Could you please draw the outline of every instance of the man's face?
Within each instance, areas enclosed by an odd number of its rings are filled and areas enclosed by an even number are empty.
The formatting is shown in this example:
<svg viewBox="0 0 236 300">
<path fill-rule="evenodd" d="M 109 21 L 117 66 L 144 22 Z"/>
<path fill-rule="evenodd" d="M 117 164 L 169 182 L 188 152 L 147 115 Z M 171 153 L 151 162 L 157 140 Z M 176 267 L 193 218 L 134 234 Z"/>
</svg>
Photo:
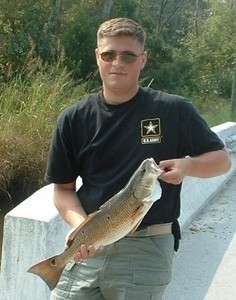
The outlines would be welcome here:
<svg viewBox="0 0 236 300">
<path fill-rule="evenodd" d="M 99 68 L 100 75 L 103 82 L 104 92 L 106 95 L 106 91 L 113 94 L 119 94 L 128 95 L 132 90 L 137 89 L 140 71 L 142 70 L 145 65 L 147 59 L 147 55 L 138 41 L 126 36 L 116 37 L 109 37 L 101 39 L 98 43 L 98 48 L 95 50 L 96 54 L 97 64 Z M 104 61 L 104 59 L 108 60 L 110 61 Z"/>
</svg>

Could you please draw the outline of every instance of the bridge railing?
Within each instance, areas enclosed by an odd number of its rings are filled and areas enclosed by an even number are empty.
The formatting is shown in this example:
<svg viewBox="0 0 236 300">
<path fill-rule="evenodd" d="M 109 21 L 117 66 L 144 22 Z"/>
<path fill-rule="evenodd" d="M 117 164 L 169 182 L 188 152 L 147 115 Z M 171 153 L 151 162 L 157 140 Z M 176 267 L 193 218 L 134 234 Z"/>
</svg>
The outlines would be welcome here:
<svg viewBox="0 0 236 300">
<path fill-rule="evenodd" d="M 53 188 L 51 184 L 39 190 L 7 214 L 4 223 L 4 232 L 0 278 L 0 300 L 29 300 L 33 299 L 40 300 L 47 300 L 50 296 L 50 291 L 44 282 L 37 276 L 26 272 L 31 265 L 45 259 L 62 251 L 64 247 L 64 238 L 69 229 L 69 227 L 59 216 L 52 200 Z M 185 179 L 182 190 L 182 202 L 180 222 L 182 227 L 185 227 L 194 217 L 214 196 L 219 190 L 231 177 L 236 171 L 236 123 L 232 122 L 228 122 L 212 128 L 219 136 L 229 149 L 232 161 L 232 168 L 228 174 L 208 179 L 202 179 L 189 177 Z M 81 183 L 80 178 L 78 180 L 78 187 Z"/>
</svg>

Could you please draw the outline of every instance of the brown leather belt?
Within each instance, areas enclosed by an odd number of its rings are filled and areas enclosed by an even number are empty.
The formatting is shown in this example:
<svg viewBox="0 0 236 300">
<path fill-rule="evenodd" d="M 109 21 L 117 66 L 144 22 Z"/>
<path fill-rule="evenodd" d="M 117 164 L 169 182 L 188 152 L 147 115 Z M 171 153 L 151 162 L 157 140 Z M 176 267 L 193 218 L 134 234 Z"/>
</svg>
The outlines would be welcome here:
<svg viewBox="0 0 236 300">
<path fill-rule="evenodd" d="M 159 235 L 168 234 L 172 233 L 172 223 L 166 223 L 162 224 L 157 224 L 151 225 L 143 229 L 127 234 L 126 237 L 140 237 L 155 236 Z"/>
</svg>

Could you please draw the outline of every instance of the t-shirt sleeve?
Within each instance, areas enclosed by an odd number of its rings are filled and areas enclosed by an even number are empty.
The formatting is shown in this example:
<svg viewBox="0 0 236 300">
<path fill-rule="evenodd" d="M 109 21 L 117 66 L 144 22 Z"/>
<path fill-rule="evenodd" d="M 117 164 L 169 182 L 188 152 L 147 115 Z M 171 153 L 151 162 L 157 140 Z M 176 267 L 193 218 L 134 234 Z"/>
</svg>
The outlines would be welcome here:
<svg viewBox="0 0 236 300">
<path fill-rule="evenodd" d="M 62 113 L 58 118 L 53 134 L 52 141 L 50 146 L 48 158 L 48 162 L 44 179 L 50 183 L 60 183 L 58 184 L 69 183 L 75 181 L 78 176 L 78 170 L 77 170 L 73 144 L 72 132 L 71 128 L 70 119 L 66 113 Z"/>
<path fill-rule="evenodd" d="M 184 106 L 180 115 L 180 121 L 182 129 L 184 140 L 182 142 L 185 148 L 184 152 L 186 155 L 195 156 L 202 154 L 206 152 L 215 151 L 220 150 L 224 148 L 224 144 L 214 131 L 213 132 L 207 123 L 200 115 L 194 107 L 189 101 L 185 101 Z M 187 120 L 184 123 L 183 120 Z"/>
</svg>

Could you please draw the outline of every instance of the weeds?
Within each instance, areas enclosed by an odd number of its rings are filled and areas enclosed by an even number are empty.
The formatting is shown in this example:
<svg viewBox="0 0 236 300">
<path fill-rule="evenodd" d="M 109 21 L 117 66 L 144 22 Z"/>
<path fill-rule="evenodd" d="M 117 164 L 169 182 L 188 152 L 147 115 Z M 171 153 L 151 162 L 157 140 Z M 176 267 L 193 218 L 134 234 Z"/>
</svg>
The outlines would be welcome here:
<svg viewBox="0 0 236 300">
<path fill-rule="evenodd" d="M 11 201 L 18 202 L 25 198 L 44 184 L 43 177 L 46 166 L 47 155 L 52 132 L 56 118 L 62 109 L 69 105 L 85 94 L 85 84 L 75 85 L 70 78 L 70 74 L 58 64 L 54 66 L 42 66 L 40 59 L 32 61 L 25 68 L 19 76 L 7 84 L 0 85 L 0 132 L 0 193 L 1 201 Z M 27 72 L 30 66 L 31 71 Z"/>
<path fill-rule="evenodd" d="M 231 104 L 229 100 L 223 99 L 219 97 L 210 98 L 208 97 L 204 99 L 201 98 L 197 96 L 193 97 L 193 103 L 200 113 L 202 117 L 206 120 L 210 127 L 229 121 L 234 121 L 234 118 L 232 118 L 231 113 Z"/>
</svg>

